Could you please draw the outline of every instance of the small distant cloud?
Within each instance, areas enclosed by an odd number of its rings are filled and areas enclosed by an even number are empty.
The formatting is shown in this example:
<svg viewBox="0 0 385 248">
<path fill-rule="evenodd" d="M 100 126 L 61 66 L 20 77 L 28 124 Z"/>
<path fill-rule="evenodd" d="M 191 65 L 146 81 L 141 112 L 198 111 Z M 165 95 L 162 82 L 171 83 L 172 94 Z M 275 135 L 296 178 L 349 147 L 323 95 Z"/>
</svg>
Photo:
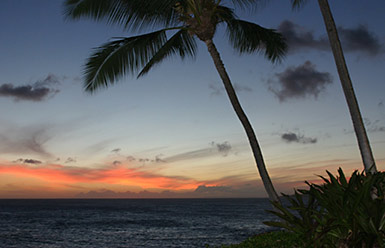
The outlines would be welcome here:
<svg viewBox="0 0 385 248">
<path fill-rule="evenodd" d="M 113 153 L 118 153 L 122 150 L 120 148 L 116 148 L 110 151 Z"/>
<path fill-rule="evenodd" d="M 384 107 L 384 101 L 382 100 L 378 103 L 378 107 Z"/>
<path fill-rule="evenodd" d="M 227 156 L 231 150 L 232 148 L 230 143 L 226 141 L 222 143 L 218 143 L 212 142 L 211 144 L 216 147 L 218 152 L 222 154 L 224 155 L 222 156 Z"/>
<path fill-rule="evenodd" d="M 8 83 L 0 85 L 0 97 L 10 97 L 17 101 L 32 101 L 39 102 L 44 100 L 51 96 L 53 96 L 59 92 L 54 86 L 60 83 L 58 77 L 50 73 L 45 79 L 36 81 L 35 83 L 28 85 L 16 86 Z"/>
<path fill-rule="evenodd" d="M 76 158 L 68 157 L 65 162 L 66 163 L 76 163 L 77 162 Z"/>
<path fill-rule="evenodd" d="M 121 161 L 115 160 L 115 162 L 114 160 L 112 164 L 115 166 L 121 165 L 122 164 Z"/>
<path fill-rule="evenodd" d="M 294 143 L 309 144 L 313 144 L 317 143 L 317 138 L 304 137 L 306 136 L 299 134 L 297 134 L 292 132 L 288 132 L 281 135 L 281 139 L 287 142 L 288 143 Z"/>
<path fill-rule="evenodd" d="M 33 159 L 23 159 L 21 158 L 15 161 L 14 162 L 14 163 L 18 163 L 31 164 L 42 164 L 42 161 L 37 160 Z"/>
<path fill-rule="evenodd" d="M 372 121 L 368 118 L 364 118 L 364 123 L 366 127 L 367 132 L 372 132 L 370 133 L 379 132 L 385 132 L 385 125 L 380 123 L 382 122 L 379 120 Z"/>
<path fill-rule="evenodd" d="M 128 156 L 127 159 L 130 163 L 131 162 L 136 161 L 136 158 L 132 156 Z"/>
<path fill-rule="evenodd" d="M 332 77 L 330 73 L 326 72 L 321 72 L 317 70 L 315 65 L 311 61 L 307 61 L 302 65 L 289 67 L 284 71 L 280 73 L 276 73 L 274 79 L 269 79 L 269 90 L 276 95 L 280 102 L 288 101 L 286 100 L 291 99 L 297 99 L 302 98 L 313 97 L 317 100 L 318 95 L 325 90 L 326 86 L 332 83 Z"/>
</svg>

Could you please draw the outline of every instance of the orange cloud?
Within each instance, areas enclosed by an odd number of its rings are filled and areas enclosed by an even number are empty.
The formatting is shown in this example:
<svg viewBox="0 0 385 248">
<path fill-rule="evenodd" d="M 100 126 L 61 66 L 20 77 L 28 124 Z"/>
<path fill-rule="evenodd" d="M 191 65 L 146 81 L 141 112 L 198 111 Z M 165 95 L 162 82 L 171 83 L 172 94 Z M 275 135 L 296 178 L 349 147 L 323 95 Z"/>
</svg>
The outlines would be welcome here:
<svg viewBox="0 0 385 248">
<path fill-rule="evenodd" d="M 95 168 L 73 167 L 65 166 L 57 164 L 51 164 L 34 166 L 19 164 L 9 164 L 7 165 L 0 165 L 0 173 L 4 174 L 4 173 L 15 176 L 25 178 L 36 178 L 42 180 L 48 184 L 60 184 L 95 183 L 117 184 L 131 186 L 137 186 L 143 188 L 153 188 L 177 190 L 190 189 L 195 189 L 200 183 L 190 178 L 180 177 L 164 176 L 136 169 L 126 167 L 122 165 L 114 166 L 107 166 L 103 168 Z"/>
</svg>

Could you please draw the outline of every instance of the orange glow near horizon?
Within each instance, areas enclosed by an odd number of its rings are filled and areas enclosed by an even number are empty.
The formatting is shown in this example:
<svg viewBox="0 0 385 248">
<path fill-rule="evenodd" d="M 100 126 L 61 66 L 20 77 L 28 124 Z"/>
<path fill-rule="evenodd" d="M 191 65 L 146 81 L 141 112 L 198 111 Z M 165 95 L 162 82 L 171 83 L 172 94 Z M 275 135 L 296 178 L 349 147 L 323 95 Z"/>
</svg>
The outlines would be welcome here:
<svg viewBox="0 0 385 248">
<path fill-rule="evenodd" d="M 109 166 L 100 169 L 90 168 L 68 167 L 56 164 L 33 166 L 21 164 L 0 165 L 0 174 L 6 174 L 12 177 L 31 179 L 37 179 L 47 185 L 53 185 L 50 187 L 59 187 L 59 185 L 88 184 L 98 183 L 105 184 L 139 187 L 143 189 L 154 188 L 168 190 L 184 190 L 195 189 L 200 183 L 192 179 L 177 177 L 170 177 L 159 175 L 152 173 L 130 168 L 126 168 L 123 166 Z"/>
</svg>

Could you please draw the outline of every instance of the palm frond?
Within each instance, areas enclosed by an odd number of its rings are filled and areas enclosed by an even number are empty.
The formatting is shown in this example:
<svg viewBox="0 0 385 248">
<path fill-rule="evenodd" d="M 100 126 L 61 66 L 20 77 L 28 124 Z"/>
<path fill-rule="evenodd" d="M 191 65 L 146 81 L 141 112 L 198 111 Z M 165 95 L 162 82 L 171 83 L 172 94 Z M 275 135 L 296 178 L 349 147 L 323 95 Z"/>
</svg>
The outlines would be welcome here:
<svg viewBox="0 0 385 248">
<path fill-rule="evenodd" d="M 167 41 L 166 32 L 166 28 L 158 31 L 142 35 L 121 39 L 106 43 L 100 47 L 98 47 L 88 60 L 85 66 L 84 73 L 85 79 L 84 86 L 86 91 L 93 92 L 97 89 L 108 86 L 127 73 L 135 73 L 146 64 L 163 45 Z"/>
<path fill-rule="evenodd" d="M 292 8 L 293 9 L 298 9 L 300 8 L 308 2 L 308 0 L 291 0 Z"/>
<path fill-rule="evenodd" d="M 256 24 L 241 20 L 234 19 L 227 22 L 227 33 L 229 37 L 230 42 L 237 51 L 241 53 L 248 53 L 259 52 L 264 51 L 265 57 L 273 62 L 280 61 L 284 57 L 287 47 L 285 40 L 281 34 L 272 29 L 267 29 L 260 26 Z"/>
<path fill-rule="evenodd" d="M 232 20 L 236 19 L 236 16 L 233 9 L 229 8 L 225 6 L 220 6 L 222 5 L 218 6 L 217 5 L 216 11 L 215 13 L 218 19 L 218 22 L 228 22 Z"/>
<path fill-rule="evenodd" d="M 178 17 L 178 13 L 176 13 L 174 7 L 179 0 L 66 0 L 64 4 L 64 15 L 72 19 L 89 18 L 99 21 L 107 21 L 108 23 L 121 25 L 125 28 L 135 30 L 133 31 L 140 30 L 144 28 L 153 28 L 158 25 L 163 25 L 168 26 L 177 24 L 179 22 Z"/>
<path fill-rule="evenodd" d="M 255 9 L 263 5 L 268 1 L 266 0 L 231 0 L 234 5 L 235 6 L 240 7 L 244 9 L 248 8 L 249 9 Z"/>
<path fill-rule="evenodd" d="M 162 61 L 166 58 L 175 54 L 179 54 L 179 55 L 183 60 L 187 56 L 194 57 L 196 53 L 196 49 L 197 45 L 195 39 L 190 35 L 189 35 L 187 30 L 181 29 L 172 36 L 154 55 L 144 67 L 140 73 L 139 72 L 138 78 L 146 74 L 153 66 Z"/>
</svg>

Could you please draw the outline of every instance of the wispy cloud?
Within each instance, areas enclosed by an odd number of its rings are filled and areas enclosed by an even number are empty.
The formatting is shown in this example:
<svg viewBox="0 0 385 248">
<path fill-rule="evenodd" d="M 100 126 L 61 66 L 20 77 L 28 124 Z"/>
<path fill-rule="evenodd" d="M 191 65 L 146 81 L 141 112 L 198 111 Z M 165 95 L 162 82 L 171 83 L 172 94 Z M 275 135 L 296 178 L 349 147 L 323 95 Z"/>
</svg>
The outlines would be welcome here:
<svg viewBox="0 0 385 248">
<path fill-rule="evenodd" d="M 16 101 L 32 101 L 39 102 L 44 100 L 58 93 L 60 91 L 56 87 L 60 82 L 57 76 L 53 75 L 54 74 L 49 74 L 45 79 L 36 81 L 35 83 L 27 85 L 17 86 L 8 83 L 0 85 L 0 97 L 8 97 L 12 98 Z"/>
<path fill-rule="evenodd" d="M 332 76 L 327 72 L 321 72 L 317 70 L 315 65 L 311 61 L 307 61 L 302 65 L 289 67 L 284 71 L 280 73 L 276 73 L 274 78 L 268 80 L 269 86 L 269 90 L 276 95 L 280 102 L 288 101 L 286 100 L 291 99 L 295 99 L 311 97 L 317 98 L 321 92 L 323 92 L 326 88 L 326 86 L 332 83 Z"/>
<path fill-rule="evenodd" d="M 163 161 L 168 162 L 173 162 L 186 160 L 199 159 L 206 158 L 212 156 L 219 156 L 217 155 L 225 156 L 229 155 L 232 149 L 232 147 L 230 143 L 226 141 L 221 143 L 219 143 L 212 141 L 208 147 L 191 151 L 189 151 L 174 155 L 170 156 L 164 158 Z"/>
<path fill-rule="evenodd" d="M 49 126 L 40 126 L 38 127 L 26 127 L 28 128 L 15 127 L 11 128 L 0 134 L 0 154 L 34 154 L 43 157 L 52 159 L 53 155 L 47 151 L 44 145 L 52 136 L 49 131 Z"/>
</svg>

